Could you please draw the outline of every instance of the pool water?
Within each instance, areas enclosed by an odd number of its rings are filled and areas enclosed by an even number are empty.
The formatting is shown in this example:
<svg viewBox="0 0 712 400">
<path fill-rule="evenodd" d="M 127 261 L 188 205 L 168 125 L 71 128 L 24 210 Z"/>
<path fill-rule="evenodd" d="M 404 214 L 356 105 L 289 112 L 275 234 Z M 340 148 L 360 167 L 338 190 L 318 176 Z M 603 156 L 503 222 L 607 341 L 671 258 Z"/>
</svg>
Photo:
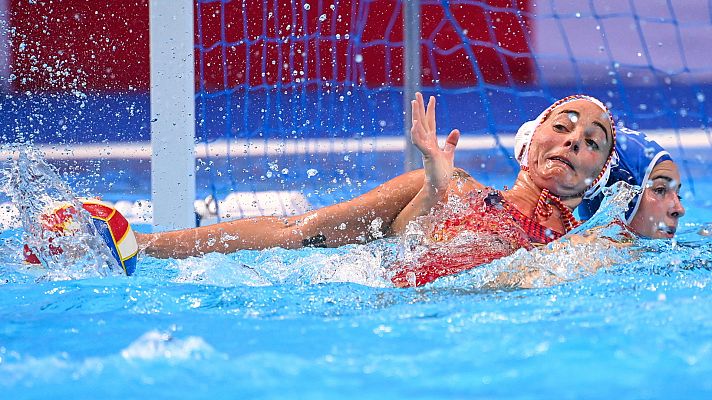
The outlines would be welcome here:
<svg viewBox="0 0 712 400">
<path fill-rule="evenodd" d="M 386 241 L 328 249 L 244 251 L 228 255 L 211 254 L 185 260 L 164 260 L 142 257 L 135 275 L 47 281 L 41 270 L 21 264 L 18 248 L 21 234 L 19 227 L 2 231 L 0 277 L 0 397 L 10 399 L 63 398 L 420 398 L 633 398 L 703 398 L 712 396 L 712 237 L 708 236 L 711 205 L 700 195 L 686 197 L 687 211 L 676 242 L 648 241 L 607 269 L 579 275 L 551 287 L 505 290 L 488 288 L 480 276 L 490 265 L 416 289 L 394 289 L 383 276 L 383 268 L 398 255 L 398 242 Z M 579 254 L 572 252 L 557 263 L 583 264 Z M 697 182 L 697 193 L 709 193 L 712 182 Z"/>
<path fill-rule="evenodd" d="M 0 296 L 0 384 L 7 399 L 60 397 L 65 398 L 122 398 L 243 397 L 270 398 L 475 398 L 702 398 L 712 394 L 712 301 L 709 239 L 686 251 L 672 252 L 665 261 L 670 266 L 659 265 L 654 255 L 634 265 L 622 265 L 580 280 L 548 288 L 510 291 L 485 290 L 465 285 L 412 290 L 373 287 L 352 283 L 309 284 L 298 279 L 275 285 L 248 286 L 241 264 L 265 265 L 335 257 L 349 249 L 251 252 L 183 261 L 142 260 L 137 276 L 37 283 L 3 267 L 5 280 Z M 699 249 L 698 262 L 686 257 Z"/>
</svg>

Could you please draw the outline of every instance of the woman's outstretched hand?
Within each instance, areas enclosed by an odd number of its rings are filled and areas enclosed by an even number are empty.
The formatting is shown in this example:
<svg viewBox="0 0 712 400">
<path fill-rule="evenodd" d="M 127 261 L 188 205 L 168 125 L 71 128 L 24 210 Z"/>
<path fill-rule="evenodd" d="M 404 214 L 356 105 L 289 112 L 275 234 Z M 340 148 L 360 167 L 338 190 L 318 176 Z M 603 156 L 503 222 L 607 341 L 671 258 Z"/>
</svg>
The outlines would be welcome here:
<svg viewBox="0 0 712 400">
<path fill-rule="evenodd" d="M 426 111 L 423 95 L 419 91 L 412 103 L 412 126 L 411 133 L 412 141 L 422 154 L 424 167 L 426 175 L 424 189 L 428 190 L 436 199 L 444 197 L 454 170 L 454 152 L 460 136 L 459 130 L 455 129 L 450 132 L 442 150 L 437 143 L 435 110 L 436 102 L 435 97 L 430 96 Z"/>
</svg>

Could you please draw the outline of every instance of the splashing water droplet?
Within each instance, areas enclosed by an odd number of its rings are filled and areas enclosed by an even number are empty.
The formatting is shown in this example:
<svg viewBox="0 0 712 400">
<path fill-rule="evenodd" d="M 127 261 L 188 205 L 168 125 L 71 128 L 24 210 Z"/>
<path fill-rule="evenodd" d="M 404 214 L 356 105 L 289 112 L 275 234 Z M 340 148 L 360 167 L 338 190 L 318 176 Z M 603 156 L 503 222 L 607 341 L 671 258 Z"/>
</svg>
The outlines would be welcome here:
<svg viewBox="0 0 712 400">
<path fill-rule="evenodd" d="M 628 208 L 629 203 L 633 197 L 641 192 L 641 187 L 631 185 L 623 181 L 619 181 L 609 187 L 603 189 L 604 198 L 598 210 L 592 217 L 578 227 L 568 232 L 567 236 L 578 234 L 596 227 L 608 226 L 615 219 L 625 220 L 624 215 Z"/>
<path fill-rule="evenodd" d="M 42 279 L 53 280 L 75 279 L 116 274 L 122 271 L 110 253 L 102 238 L 98 234 L 89 214 L 85 212 L 69 186 L 60 178 L 55 168 L 46 162 L 38 150 L 25 144 L 3 145 L 2 151 L 15 156 L 8 160 L 9 167 L 2 170 L 2 183 L 0 187 L 13 201 L 19 212 L 24 232 L 23 240 L 37 257 L 47 272 Z M 62 230 L 48 227 L 46 222 L 49 215 L 63 208 L 72 229 Z"/>
</svg>

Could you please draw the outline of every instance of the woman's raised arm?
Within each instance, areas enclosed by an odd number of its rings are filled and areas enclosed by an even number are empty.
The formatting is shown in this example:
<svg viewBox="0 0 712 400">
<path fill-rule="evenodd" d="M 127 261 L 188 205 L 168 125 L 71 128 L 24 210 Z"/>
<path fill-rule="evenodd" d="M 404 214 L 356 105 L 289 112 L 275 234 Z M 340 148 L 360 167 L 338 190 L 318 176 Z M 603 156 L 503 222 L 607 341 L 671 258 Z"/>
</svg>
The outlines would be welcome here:
<svg viewBox="0 0 712 400">
<path fill-rule="evenodd" d="M 426 215 L 439 202 L 446 199 L 448 190 L 451 183 L 454 169 L 454 153 L 460 134 L 458 130 L 451 131 L 446 140 L 444 147 L 441 149 L 437 141 L 435 112 L 436 102 L 435 98 L 431 96 L 426 109 L 422 93 L 416 93 L 416 100 L 412 101 L 412 123 L 411 136 L 414 144 L 422 154 L 425 173 L 425 179 L 422 188 L 397 217 L 392 228 L 395 234 L 401 234 L 409 222 L 419 216 Z"/>
</svg>

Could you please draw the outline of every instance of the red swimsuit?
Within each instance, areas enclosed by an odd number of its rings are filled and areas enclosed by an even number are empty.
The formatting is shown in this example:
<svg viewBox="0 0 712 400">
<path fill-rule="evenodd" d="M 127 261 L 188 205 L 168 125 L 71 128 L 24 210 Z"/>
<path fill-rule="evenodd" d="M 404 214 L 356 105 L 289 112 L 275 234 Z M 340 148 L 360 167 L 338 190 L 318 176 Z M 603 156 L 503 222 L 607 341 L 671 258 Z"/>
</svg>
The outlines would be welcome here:
<svg viewBox="0 0 712 400">
<path fill-rule="evenodd" d="M 469 197 L 469 207 L 452 218 L 448 218 L 433 229 L 430 236 L 435 243 L 413 263 L 399 263 L 395 265 L 395 274 L 392 278 L 393 283 L 400 287 L 424 285 L 442 276 L 455 274 L 512 254 L 520 248 L 532 249 L 534 244 L 546 244 L 561 237 L 562 234 L 545 227 L 522 213 L 504 200 L 497 190 L 484 190 Z"/>
</svg>

